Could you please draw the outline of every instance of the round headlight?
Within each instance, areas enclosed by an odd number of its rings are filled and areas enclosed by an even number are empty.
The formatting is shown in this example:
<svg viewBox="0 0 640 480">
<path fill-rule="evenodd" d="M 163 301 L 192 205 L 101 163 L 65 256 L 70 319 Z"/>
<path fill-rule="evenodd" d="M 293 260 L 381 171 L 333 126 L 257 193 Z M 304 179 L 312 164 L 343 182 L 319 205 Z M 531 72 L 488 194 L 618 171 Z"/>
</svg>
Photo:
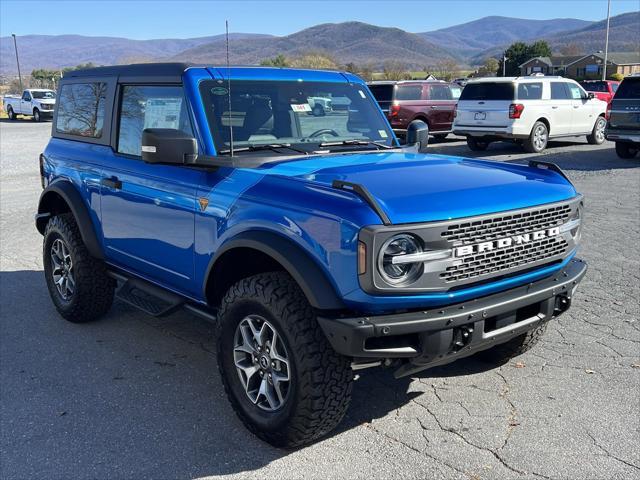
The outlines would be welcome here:
<svg viewBox="0 0 640 480">
<path fill-rule="evenodd" d="M 380 251 L 378 259 L 378 265 L 379 273 L 386 282 L 392 285 L 408 284 L 413 282 L 422 275 L 424 262 L 405 262 L 401 261 L 402 256 L 407 255 L 421 253 L 423 250 L 419 240 L 413 236 L 408 234 L 400 234 L 392 237 L 385 242 Z"/>
</svg>

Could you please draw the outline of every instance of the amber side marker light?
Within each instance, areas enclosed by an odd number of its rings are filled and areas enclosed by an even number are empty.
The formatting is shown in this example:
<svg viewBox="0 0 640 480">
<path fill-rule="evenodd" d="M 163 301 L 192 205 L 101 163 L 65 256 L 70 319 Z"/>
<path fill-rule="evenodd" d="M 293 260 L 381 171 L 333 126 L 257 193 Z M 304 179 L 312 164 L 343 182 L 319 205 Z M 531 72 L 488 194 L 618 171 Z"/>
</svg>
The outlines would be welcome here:
<svg viewBox="0 0 640 480">
<path fill-rule="evenodd" d="M 363 242 L 359 241 L 358 244 L 358 274 L 361 275 L 366 273 L 366 246 Z"/>
</svg>

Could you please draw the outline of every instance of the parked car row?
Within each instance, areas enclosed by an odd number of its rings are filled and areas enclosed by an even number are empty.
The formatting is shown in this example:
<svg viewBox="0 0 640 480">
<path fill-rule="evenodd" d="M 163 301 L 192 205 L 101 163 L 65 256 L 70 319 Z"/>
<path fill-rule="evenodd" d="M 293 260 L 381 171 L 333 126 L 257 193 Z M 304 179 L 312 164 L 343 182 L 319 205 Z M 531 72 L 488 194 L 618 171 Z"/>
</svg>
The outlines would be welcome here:
<svg viewBox="0 0 640 480">
<path fill-rule="evenodd" d="M 539 153 L 545 149 L 549 140 L 585 136 L 589 144 L 602 144 L 606 138 L 616 142 L 616 150 L 621 158 L 632 158 L 637 154 L 640 140 L 640 77 L 627 77 L 622 83 L 613 81 L 585 81 L 580 83 L 568 78 L 551 76 L 471 78 L 463 87 L 459 82 L 448 83 L 431 80 L 370 82 L 369 87 L 397 135 L 404 136 L 409 125 L 417 119 L 428 124 L 430 134 L 436 138 L 445 138 L 450 132 L 466 137 L 469 148 L 475 151 L 486 150 L 491 142 L 508 140 L 520 143 L 526 152 Z"/>
<path fill-rule="evenodd" d="M 38 122 L 45 118 L 52 118 L 55 106 L 56 99 L 56 95 L 55 91 L 47 89 L 24 89 L 22 96 L 7 95 L 3 97 L 3 103 L 9 119 L 14 120 L 17 115 L 21 115 L 32 116 L 35 121 Z"/>
</svg>

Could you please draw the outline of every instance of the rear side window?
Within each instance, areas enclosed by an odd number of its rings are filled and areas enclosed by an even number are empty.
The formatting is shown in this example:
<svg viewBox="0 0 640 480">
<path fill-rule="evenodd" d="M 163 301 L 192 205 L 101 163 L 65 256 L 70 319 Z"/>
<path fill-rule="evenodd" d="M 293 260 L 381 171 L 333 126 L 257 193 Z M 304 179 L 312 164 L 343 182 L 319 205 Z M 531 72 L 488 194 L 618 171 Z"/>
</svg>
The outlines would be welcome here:
<svg viewBox="0 0 640 480">
<path fill-rule="evenodd" d="M 640 78 L 626 78 L 620 85 L 615 95 L 615 99 L 640 99 Z"/>
<path fill-rule="evenodd" d="M 606 82 L 600 81 L 589 81 L 587 82 L 582 82 L 581 84 L 583 88 L 587 91 L 594 92 L 603 92 L 607 94 L 608 90 Z"/>
<path fill-rule="evenodd" d="M 94 83 L 81 83 L 62 85 L 57 109 L 58 109 L 55 130 L 60 133 L 90 138 L 101 138 L 105 114 L 105 107 L 107 87 L 107 83 L 98 82 Z"/>
<path fill-rule="evenodd" d="M 180 130 L 188 134 L 193 135 L 184 97 L 182 87 L 178 86 L 125 86 L 123 89 L 118 132 L 118 152 L 139 157 L 141 153 L 141 143 L 142 133 L 145 128 L 167 128 Z"/>
<path fill-rule="evenodd" d="M 480 82 L 478 83 L 468 83 L 464 88 L 460 97 L 460 100 L 514 100 L 514 87 L 513 83 L 507 82 Z"/>
<path fill-rule="evenodd" d="M 376 100 L 380 102 L 391 102 L 393 98 L 393 94 L 394 86 L 391 84 L 387 84 L 385 85 L 369 85 L 369 88 L 373 94 Z"/>
<path fill-rule="evenodd" d="M 518 86 L 518 91 L 517 98 L 520 100 L 537 100 L 542 98 L 542 83 L 520 83 Z"/>
<path fill-rule="evenodd" d="M 452 99 L 450 90 L 448 85 L 431 85 L 429 88 L 429 98 L 432 100 L 448 100 Z"/>
<path fill-rule="evenodd" d="M 396 90 L 395 100 L 420 100 L 422 95 L 422 85 L 399 85 Z"/>
<path fill-rule="evenodd" d="M 568 89 L 566 86 L 566 82 L 551 82 L 551 99 L 562 100 L 571 99 L 571 97 Z"/>
</svg>

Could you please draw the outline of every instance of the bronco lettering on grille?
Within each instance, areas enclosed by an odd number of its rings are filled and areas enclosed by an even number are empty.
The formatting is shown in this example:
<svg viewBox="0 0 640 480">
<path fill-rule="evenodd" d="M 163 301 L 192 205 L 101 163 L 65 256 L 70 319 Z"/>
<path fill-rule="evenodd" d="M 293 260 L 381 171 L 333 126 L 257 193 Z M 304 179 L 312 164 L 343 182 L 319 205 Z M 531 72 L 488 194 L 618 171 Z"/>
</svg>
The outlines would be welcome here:
<svg viewBox="0 0 640 480">
<path fill-rule="evenodd" d="M 455 249 L 455 256 L 460 257 L 509 247 L 513 245 L 519 245 L 559 235 L 560 231 L 560 227 L 554 227 L 548 229 L 536 231 L 531 233 L 515 235 L 511 237 L 504 238 L 492 241 L 459 247 Z"/>
</svg>

